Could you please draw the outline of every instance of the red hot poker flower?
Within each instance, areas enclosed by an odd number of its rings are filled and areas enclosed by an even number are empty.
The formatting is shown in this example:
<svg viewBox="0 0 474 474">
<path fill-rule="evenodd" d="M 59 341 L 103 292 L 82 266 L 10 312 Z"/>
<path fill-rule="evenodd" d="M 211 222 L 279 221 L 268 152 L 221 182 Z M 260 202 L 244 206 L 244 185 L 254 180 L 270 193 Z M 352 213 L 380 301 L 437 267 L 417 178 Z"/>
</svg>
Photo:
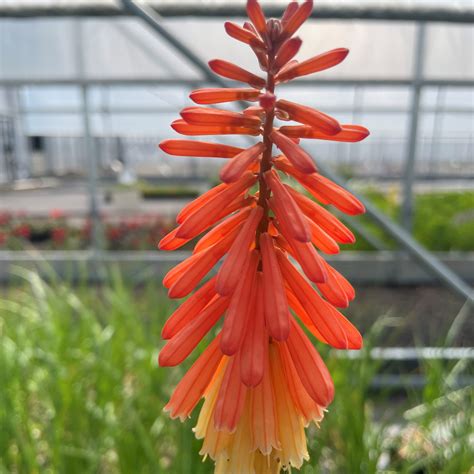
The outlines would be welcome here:
<svg viewBox="0 0 474 474">
<path fill-rule="evenodd" d="M 312 158 L 299 144 L 300 139 L 330 140 L 344 142 L 356 142 L 368 137 L 368 130 L 359 125 L 344 125 L 320 111 L 276 97 L 275 84 L 334 67 L 347 56 L 348 49 L 339 48 L 301 62 L 294 60 L 303 41 L 293 35 L 311 14 L 312 1 L 290 2 L 282 18 L 267 20 L 257 0 L 247 0 L 247 11 L 250 21 L 241 26 L 227 22 L 224 27 L 229 36 L 250 46 L 266 76 L 262 77 L 229 62 L 217 59 L 209 63 L 212 70 L 224 77 L 245 83 L 252 87 L 203 89 L 192 92 L 190 96 L 196 104 L 207 105 L 238 101 L 258 102 L 240 113 L 205 107 L 186 107 L 172 126 L 179 134 L 196 136 L 235 134 L 258 137 L 257 142 L 246 149 L 212 142 L 189 140 L 164 140 L 159 147 L 170 155 L 227 159 L 219 174 L 223 182 L 184 207 L 176 218 L 178 226 L 160 241 L 161 250 L 175 250 L 201 235 L 192 255 L 167 273 L 163 281 L 171 298 L 190 297 L 170 316 L 161 333 L 167 341 L 159 356 L 160 366 L 174 366 L 187 358 L 206 335 L 211 334 L 214 338 L 176 387 L 166 408 L 172 418 L 185 419 L 204 397 L 195 433 L 203 441 L 202 454 L 214 460 L 217 472 L 273 473 L 300 467 L 308 457 L 304 428 L 310 421 L 318 425 L 334 396 L 334 387 L 329 373 L 315 347 L 302 329 L 300 323 L 320 342 L 339 349 L 361 349 L 362 336 L 337 308 L 345 308 L 356 294 L 350 283 L 324 260 L 319 251 L 330 254 L 339 253 L 339 243 L 354 243 L 354 237 L 350 230 L 317 201 L 348 214 L 364 213 L 364 206 L 347 191 L 320 174 Z M 295 178 L 314 199 L 304 196 L 282 181 L 285 176 Z M 224 262 L 216 275 L 203 281 L 222 257 Z M 277 118 L 296 122 L 277 127 Z"/>
</svg>

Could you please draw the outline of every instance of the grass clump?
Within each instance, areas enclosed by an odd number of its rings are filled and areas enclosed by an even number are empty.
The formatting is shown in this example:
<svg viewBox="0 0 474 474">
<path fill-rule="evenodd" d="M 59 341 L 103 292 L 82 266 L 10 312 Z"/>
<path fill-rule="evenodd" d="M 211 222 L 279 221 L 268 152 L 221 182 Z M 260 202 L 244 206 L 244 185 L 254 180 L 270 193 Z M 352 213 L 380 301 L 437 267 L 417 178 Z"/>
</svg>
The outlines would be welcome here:
<svg viewBox="0 0 474 474">
<path fill-rule="evenodd" d="M 429 250 L 438 251 L 474 251 L 474 192 L 470 191 L 460 192 L 432 192 L 414 195 L 413 237 Z M 391 219 L 398 220 L 400 215 L 400 202 L 398 194 L 393 192 L 384 192 L 373 189 L 366 189 L 363 194 Z M 396 243 L 366 215 L 357 218 L 371 234 L 387 244 L 387 249 L 396 249 Z M 362 235 L 357 235 L 357 242 L 353 245 L 347 247 L 352 250 L 374 250 Z"/>
<path fill-rule="evenodd" d="M 195 440 L 191 429 L 196 421 L 192 419 L 183 424 L 170 420 L 162 410 L 174 386 L 192 361 L 182 368 L 160 370 L 156 363 L 162 324 L 174 307 L 166 298 L 155 281 L 140 289 L 126 284 L 116 272 L 102 287 L 73 286 L 53 278 L 50 283 L 43 281 L 34 272 L 18 270 L 25 283 L 5 291 L 0 306 L 0 473 L 152 473 L 197 474 L 212 472 L 212 462 L 202 462 L 199 455 L 200 443 Z M 385 317 L 365 335 L 366 348 L 355 358 L 347 358 L 318 344 L 336 383 L 336 398 L 319 430 L 310 428 L 309 441 L 311 461 L 302 471 L 307 474 L 324 473 L 389 473 L 394 472 L 459 473 L 468 472 L 474 462 L 469 443 L 473 393 L 469 388 L 461 389 L 454 382 L 468 369 L 464 361 L 451 365 L 427 364 L 421 368 L 429 382 L 423 391 L 406 391 L 404 396 L 390 391 L 373 391 L 372 382 L 381 369 L 381 362 L 370 358 L 370 348 L 384 340 L 395 319 Z"/>
</svg>

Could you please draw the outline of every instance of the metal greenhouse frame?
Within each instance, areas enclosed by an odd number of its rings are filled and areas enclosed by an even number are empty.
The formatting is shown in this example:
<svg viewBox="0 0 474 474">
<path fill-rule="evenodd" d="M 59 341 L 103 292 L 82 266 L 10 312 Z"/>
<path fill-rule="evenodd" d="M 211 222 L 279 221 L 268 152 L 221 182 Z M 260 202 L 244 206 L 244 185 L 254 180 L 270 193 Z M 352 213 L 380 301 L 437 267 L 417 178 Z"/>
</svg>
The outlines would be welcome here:
<svg viewBox="0 0 474 474">
<path fill-rule="evenodd" d="M 342 2 L 331 2 L 331 6 L 323 3 L 313 15 L 327 19 L 355 19 L 375 21 L 396 21 L 415 22 L 416 28 L 412 73 L 410 79 L 312 79 L 304 82 L 301 87 L 333 85 L 410 86 L 410 107 L 403 180 L 402 225 L 398 224 L 379 211 L 365 199 L 358 196 L 365 204 L 370 217 L 389 234 L 413 259 L 417 261 L 430 273 L 466 300 L 468 307 L 474 301 L 471 287 L 436 256 L 424 248 L 411 237 L 413 192 L 419 123 L 421 93 L 424 87 L 433 86 L 474 87 L 474 78 L 455 80 L 447 79 L 426 79 L 423 74 L 426 45 L 426 29 L 428 23 L 437 22 L 473 25 L 474 21 L 474 8 L 466 4 L 456 8 L 419 5 L 415 3 L 396 5 L 392 2 L 379 2 L 378 7 L 367 2 L 357 6 L 346 5 Z M 102 1 L 35 5 L 31 2 L 24 4 L 0 4 L 0 17 L 21 19 L 43 17 L 47 18 L 64 17 L 110 17 L 135 16 L 147 24 L 160 40 L 164 41 L 203 75 L 201 81 L 189 80 L 189 84 L 203 83 L 228 84 L 209 71 L 206 63 L 165 25 L 162 17 L 194 16 L 198 17 L 243 16 L 243 2 L 218 2 L 207 4 L 196 2 L 139 2 L 132 0 L 121 0 L 116 2 Z M 97 197 L 98 171 L 98 151 L 95 146 L 91 124 L 91 106 L 88 93 L 89 87 L 97 85 L 112 85 L 186 83 L 183 79 L 157 80 L 142 78 L 122 79 L 118 78 L 90 79 L 83 74 L 85 60 L 81 37 L 83 33 L 80 22 L 75 22 L 76 49 L 75 56 L 77 77 L 61 79 L 44 77 L 28 79 L 16 78 L 0 78 L 0 86 L 15 91 L 22 86 L 55 84 L 59 85 L 74 84 L 80 87 L 82 126 L 88 158 L 90 202 L 90 214 L 94 223 L 93 253 L 90 258 L 100 260 L 99 239 L 99 209 Z M 267 9 L 270 14 L 280 15 L 282 9 L 277 2 L 272 2 Z M 16 104 L 15 124 L 18 134 L 21 127 L 20 104 Z M 322 169 L 324 173 L 336 182 L 342 182 L 341 178 L 328 169 Z M 17 150 L 21 155 L 21 141 L 17 135 Z M 135 41 L 129 32 L 124 31 L 131 41 Z M 15 257 L 8 255 L 5 261 Z"/>
</svg>

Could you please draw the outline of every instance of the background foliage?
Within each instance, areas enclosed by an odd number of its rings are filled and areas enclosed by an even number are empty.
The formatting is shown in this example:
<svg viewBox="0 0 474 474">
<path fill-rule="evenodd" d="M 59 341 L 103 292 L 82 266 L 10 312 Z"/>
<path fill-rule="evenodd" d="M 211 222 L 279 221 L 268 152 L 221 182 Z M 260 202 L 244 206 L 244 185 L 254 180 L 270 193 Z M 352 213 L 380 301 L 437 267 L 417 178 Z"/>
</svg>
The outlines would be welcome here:
<svg viewBox="0 0 474 474">
<path fill-rule="evenodd" d="M 431 251 L 474 251 L 474 192 L 470 191 L 460 192 L 433 192 L 415 195 L 414 204 L 414 237 Z M 34 247 L 42 249 L 86 249 L 90 242 L 91 225 L 87 219 L 77 220 L 57 210 L 52 212 L 47 218 L 39 218 L 23 213 L 18 214 L 0 213 L 0 249 L 22 250 Z M 103 216 L 104 248 L 110 250 L 154 250 L 158 241 L 175 226 L 173 219 L 155 213 L 113 218 L 109 216 Z M 400 209 L 398 193 L 390 191 L 384 192 L 370 188 L 362 191 L 374 204 L 390 217 L 397 219 Z M 390 248 L 395 248 L 395 242 L 366 216 L 349 218 L 349 226 L 352 219 L 360 221 L 367 230 Z M 174 197 L 182 197 L 186 195 L 186 189 L 155 188 L 147 186 L 148 197 L 159 199 L 163 196 L 170 197 L 170 193 L 176 193 Z M 375 250 L 362 236 L 357 235 L 357 242 L 352 245 L 342 246 L 349 250 Z M 189 188 L 190 193 L 196 192 Z"/>
<path fill-rule="evenodd" d="M 198 454 L 200 444 L 193 435 L 194 418 L 183 424 L 169 420 L 162 410 L 172 389 L 186 367 L 159 370 L 156 363 L 162 324 L 174 305 L 167 300 L 156 281 L 138 289 L 124 283 L 119 274 L 113 274 L 107 284 L 99 288 L 83 286 L 73 287 L 51 275 L 51 283 L 41 280 L 36 273 L 18 270 L 24 284 L 6 290 L 0 302 L 0 451 L 0 473 L 151 473 L 196 474 L 212 472 L 212 463 L 208 460 L 203 463 Z M 382 339 L 387 344 L 387 335 L 397 330 L 401 320 L 386 314 L 365 335 L 365 348 L 357 359 L 348 358 L 317 344 L 328 364 L 335 381 L 337 396 L 320 429 L 309 428 L 310 463 L 303 469 L 303 473 L 367 473 L 384 472 L 467 473 L 474 463 L 471 434 L 473 390 L 458 388 L 457 379 L 468 371 L 467 361 L 447 363 L 428 361 L 420 368 L 428 383 L 423 390 L 374 391 L 370 385 L 381 369 L 381 363 L 370 358 L 368 350 Z"/>
</svg>

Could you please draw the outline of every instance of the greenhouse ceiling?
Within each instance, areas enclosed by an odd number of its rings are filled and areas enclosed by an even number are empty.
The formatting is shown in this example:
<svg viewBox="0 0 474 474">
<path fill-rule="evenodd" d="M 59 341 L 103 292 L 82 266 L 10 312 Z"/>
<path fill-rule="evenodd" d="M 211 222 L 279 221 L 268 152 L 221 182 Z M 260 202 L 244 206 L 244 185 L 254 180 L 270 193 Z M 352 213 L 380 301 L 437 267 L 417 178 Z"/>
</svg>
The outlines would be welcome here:
<svg viewBox="0 0 474 474">
<path fill-rule="evenodd" d="M 321 18 L 356 18 L 402 20 L 449 21 L 460 22 L 472 22 L 474 18 L 474 4 L 469 0 L 348 0 L 318 0 L 313 16 Z M 71 16 L 75 15 L 108 16 L 123 15 L 128 13 L 122 9 L 121 0 L 0 0 L 0 15 L 16 17 L 43 16 Z M 238 16 L 242 14 L 245 0 L 182 0 L 178 2 L 174 0 L 147 0 L 140 3 L 149 5 L 163 16 L 217 16 L 221 15 L 230 16 Z M 263 0 L 262 3 L 269 14 L 274 15 L 279 13 L 286 4 L 286 0 Z"/>
<path fill-rule="evenodd" d="M 131 82 L 176 83 L 203 82 L 207 78 L 176 49 L 137 18 L 116 16 L 98 17 L 48 17 L 53 13 L 84 10 L 92 11 L 119 10 L 120 1 L 92 1 L 0 0 L 0 85 L 8 85 L 88 82 L 93 83 L 124 83 Z M 359 19 L 347 20 L 342 15 L 320 21 L 312 20 L 301 31 L 306 40 L 299 54 L 303 58 L 336 47 L 348 47 L 351 51 L 348 60 L 339 67 L 318 74 L 317 82 L 384 82 L 393 84 L 412 81 L 417 28 L 417 21 L 400 21 Z M 208 1 L 198 2 L 162 0 L 147 2 L 158 10 L 179 9 L 188 13 L 200 8 L 202 16 L 168 16 L 162 20 L 163 26 L 205 63 L 211 58 L 228 57 L 249 69 L 257 70 L 257 66 L 243 46 L 224 35 L 221 18 L 215 18 L 210 14 L 217 9 L 233 9 L 243 11 L 244 1 Z M 456 82 L 469 85 L 474 81 L 474 30 L 471 24 L 443 22 L 426 22 L 426 45 L 423 63 L 423 80 Z M 468 16 L 474 11 L 473 3 L 469 1 L 356 2 L 351 0 L 331 2 L 320 0 L 315 10 L 317 17 L 326 8 L 349 12 L 350 8 L 378 12 L 395 4 L 397 11 L 436 12 L 445 11 L 455 16 L 463 12 Z M 270 9 L 275 8 L 280 10 L 285 1 L 261 2 Z M 36 19 L 21 17 L 34 10 L 43 17 Z M 302 85 L 314 83 L 314 78 L 300 81 Z"/>
</svg>

